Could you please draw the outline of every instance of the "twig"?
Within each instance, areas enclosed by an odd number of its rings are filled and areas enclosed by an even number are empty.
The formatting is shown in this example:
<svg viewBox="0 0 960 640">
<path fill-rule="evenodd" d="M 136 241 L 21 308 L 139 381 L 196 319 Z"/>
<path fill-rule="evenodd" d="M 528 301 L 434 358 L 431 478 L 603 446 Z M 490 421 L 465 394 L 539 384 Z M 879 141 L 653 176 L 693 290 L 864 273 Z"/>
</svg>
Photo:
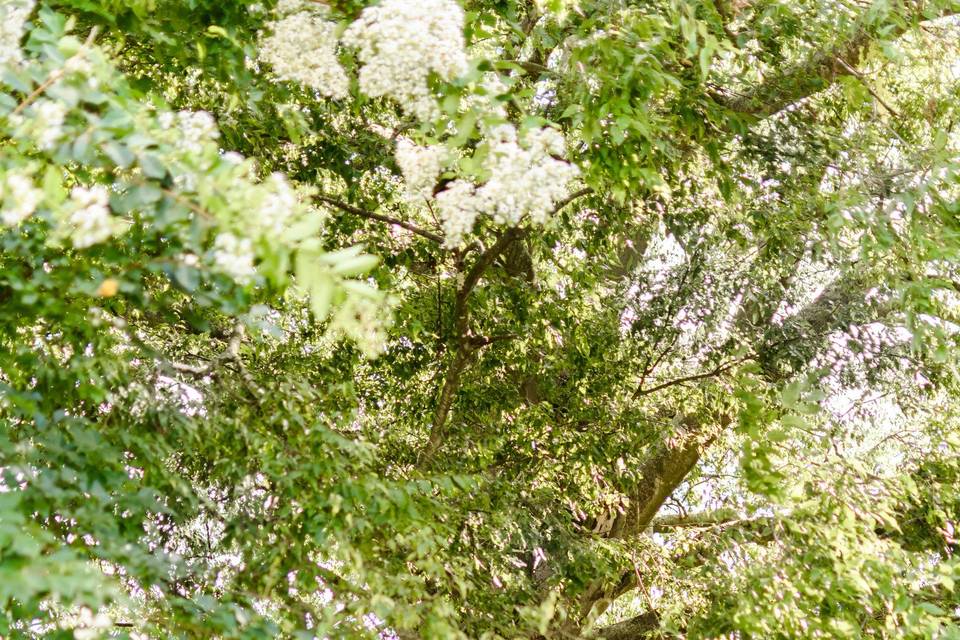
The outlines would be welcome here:
<svg viewBox="0 0 960 640">
<path fill-rule="evenodd" d="M 861 83 L 876 100 L 882 106 L 892 115 L 899 119 L 903 118 L 899 112 L 887 103 L 869 84 L 860 72 L 838 56 L 836 59 L 847 71 L 859 79 Z"/>
<path fill-rule="evenodd" d="M 532 61 L 514 60 L 503 60 L 501 64 L 506 65 L 518 67 L 527 73 L 537 77 L 546 74 L 555 74 L 555 72 L 543 65 Z"/>
<path fill-rule="evenodd" d="M 345 212 L 365 218 L 371 219 L 401 227 L 430 240 L 441 245 L 445 239 L 441 236 L 420 228 L 410 223 L 385 215 L 372 212 L 349 204 L 331 197 L 320 194 L 313 197 L 317 200 L 337 208 Z"/>
<path fill-rule="evenodd" d="M 52 71 L 46 80 L 42 83 L 21 102 L 10 114 L 11 118 L 17 116 L 31 104 L 51 86 L 64 75 L 64 68 L 72 60 L 82 58 L 88 48 L 91 46 L 97 35 L 99 27 L 95 26 L 90 30 L 87 38 L 79 51 L 72 56 L 64 63 L 64 67 L 59 68 Z"/>
<path fill-rule="evenodd" d="M 479 348 L 493 344 L 497 342 L 505 341 L 515 339 L 518 335 L 510 333 L 512 334 L 498 334 L 490 336 L 475 336 L 468 339 L 469 345 L 474 349 Z"/>
<path fill-rule="evenodd" d="M 230 362 L 236 366 L 235 370 L 254 399 L 259 403 L 263 393 L 244 364 L 240 355 L 240 348 L 246 332 L 242 323 L 237 322 L 231 335 L 226 348 L 222 353 L 209 361 L 206 365 L 198 366 L 164 360 L 163 364 L 177 371 L 199 376 L 209 375 L 218 367 Z"/>
<path fill-rule="evenodd" d="M 670 387 L 688 382 L 704 379 L 716 376 L 724 372 L 737 364 L 753 358 L 751 354 L 722 364 L 707 372 L 686 376 L 668 381 L 645 390 L 640 387 L 633 394 L 632 399 L 636 399 Z"/>
<path fill-rule="evenodd" d="M 176 192 L 170 189 L 161 187 L 160 190 L 165 196 L 176 202 L 181 204 L 204 218 L 211 220 L 216 219 L 213 215 L 191 200 Z M 146 184 L 144 181 L 142 184 Z"/>
</svg>

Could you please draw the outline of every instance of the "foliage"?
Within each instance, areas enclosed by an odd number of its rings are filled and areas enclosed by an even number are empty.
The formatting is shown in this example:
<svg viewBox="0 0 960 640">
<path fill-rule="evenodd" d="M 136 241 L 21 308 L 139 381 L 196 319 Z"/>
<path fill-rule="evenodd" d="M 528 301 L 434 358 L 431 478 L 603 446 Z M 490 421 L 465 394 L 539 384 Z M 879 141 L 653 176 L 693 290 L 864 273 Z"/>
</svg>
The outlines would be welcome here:
<svg viewBox="0 0 960 640">
<path fill-rule="evenodd" d="M 235 638 L 960 638 L 958 340 L 960 293 L 960 6 L 951 0 L 824 3 L 811 0 L 424 0 L 248 2 L 192 0 L 0 0 L 0 637 Z"/>
</svg>

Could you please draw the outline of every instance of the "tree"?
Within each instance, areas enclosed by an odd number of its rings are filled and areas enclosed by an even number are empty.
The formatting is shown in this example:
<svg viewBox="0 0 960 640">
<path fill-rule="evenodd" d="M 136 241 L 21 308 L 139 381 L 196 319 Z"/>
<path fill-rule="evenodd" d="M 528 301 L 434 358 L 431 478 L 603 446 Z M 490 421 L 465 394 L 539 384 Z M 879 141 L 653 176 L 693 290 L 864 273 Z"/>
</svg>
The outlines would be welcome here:
<svg viewBox="0 0 960 640">
<path fill-rule="evenodd" d="M 951 0 L 826 3 L 803 0 L 466 0 L 284 0 L 254 4 L 208 0 L 5 0 L 0 6 L 0 602 L 0 637 L 243 638 L 958 638 L 960 479 L 957 352 L 960 303 L 960 5 Z"/>
</svg>

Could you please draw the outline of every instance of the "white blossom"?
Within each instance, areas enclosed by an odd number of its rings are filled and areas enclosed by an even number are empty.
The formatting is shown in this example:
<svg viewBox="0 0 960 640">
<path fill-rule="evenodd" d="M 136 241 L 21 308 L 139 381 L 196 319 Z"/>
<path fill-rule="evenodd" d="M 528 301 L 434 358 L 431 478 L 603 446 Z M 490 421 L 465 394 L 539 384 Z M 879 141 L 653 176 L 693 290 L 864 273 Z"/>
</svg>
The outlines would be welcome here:
<svg viewBox="0 0 960 640">
<path fill-rule="evenodd" d="M 191 171 L 186 171 L 174 175 L 173 181 L 178 190 L 184 192 L 189 192 L 196 191 L 197 187 L 197 175 Z"/>
<path fill-rule="evenodd" d="M 490 203 L 495 221 L 504 224 L 516 224 L 522 216 L 529 215 L 533 222 L 543 225 L 555 203 L 566 195 L 569 182 L 580 173 L 575 165 L 553 157 L 564 152 L 564 138 L 558 131 L 548 128 L 535 129 L 527 132 L 522 145 L 518 143 L 516 131 L 512 125 L 502 125 L 491 133 L 490 151 L 484 165 L 492 177 L 480 190 L 480 196 Z"/>
<path fill-rule="evenodd" d="M 503 103 L 496 98 L 509 92 L 509 88 L 495 72 L 486 72 L 478 85 L 479 91 L 475 90 L 462 98 L 461 103 L 461 108 L 469 110 L 475 110 L 489 117 L 507 118 L 507 111 Z"/>
<path fill-rule="evenodd" d="M 447 163 L 450 153 L 444 145 L 418 146 L 408 139 L 402 137 L 397 143 L 395 158 L 405 180 L 407 196 L 412 199 L 427 198 L 431 196 L 437 179 Z"/>
<path fill-rule="evenodd" d="M 179 127 L 184 136 L 186 142 L 197 140 L 211 140 L 219 137 L 219 132 L 215 120 L 212 115 L 204 111 L 182 111 L 178 112 L 178 119 Z"/>
<path fill-rule="evenodd" d="M 434 120 L 439 113 L 436 101 L 427 84 L 428 77 L 431 71 L 444 80 L 452 80 L 465 72 L 467 61 L 463 32 L 464 12 L 454 0 L 386 0 L 378 5 L 366 8 L 344 34 L 344 42 L 359 48 L 359 58 L 364 65 L 359 74 L 360 89 L 371 97 L 389 96 L 397 100 L 405 110 L 424 120 Z"/>
<path fill-rule="evenodd" d="M 89 60 L 81 53 L 72 56 L 65 62 L 64 71 L 69 74 L 87 75 L 93 72 L 93 66 Z"/>
<path fill-rule="evenodd" d="M 243 155 L 237 152 L 233 151 L 228 151 L 221 154 L 221 158 L 226 162 L 231 164 L 238 165 L 242 164 L 246 159 Z"/>
<path fill-rule="evenodd" d="M 35 138 L 38 149 L 51 150 L 63 136 L 63 126 L 67 110 L 63 104 L 49 99 L 40 99 L 30 109 L 31 116 L 30 127 L 36 131 Z"/>
<path fill-rule="evenodd" d="M 261 40 L 259 58 L 270 65 L 278 78 L 297 82 L 314 89 L 325 96 L 340 99 L 348 95 L 349 81 L 337 58 L 336 23 L 305 11 L 301 11 L 285 17 L 268 25 L 272 31 L 271 35 Z"/>
<path fill-rule="evenodd" d="M 24 33 L 25 22 L 32 11 L 34 4 L 34 0 L 4 0 L 0 5 L 0 67 L 18 65 L 22 60 L 22 52 L 20 46 Z"/>
<path fill-rule="evenodd" d="M 178 129 L 176 143 L 184 151 L 195 154 L 201 152 L 204 143 L 219 138 L 219 132 L 216 122 L 212 115 L 204 111 L 194 111 L 184 110 L 175 113 L 171 112 L 164 112 L 160 113 L 157 120 L 161 127 L 165 129 L 171 129 L 175 127 Z"/>
<path fill-rule="evenodd" d="M 256 273 L 252 243 L 249 238 L 238 238 L 234 234 L 228 232 L 219 234 L 215 239 L 213 255 L 214 261 L 219 270 L 235 279 L 239 283 L 244 284 L 249 282 Z"/>
<path fill-rule="evenodd" d="M 284 14 L 294 13 L 302 9 L 305 4 L 304 0 L 279 0 L 276 7 L 277 13 Z"/>
<path fill-rule="evenodd" d="M 273 188 L 272 192 L 266 196 L 258 211 L 257 225 L 267 233 L 278 234 L 284 229 L 288 220 L 296 210 L 298 202 L 297 194 L 286 178 L 284 174 L 279 172 L 274 172 L 269 178 L 269 183 Z"/>
<path fill-rule="evenodd" d="M 528 131 L 521 142 L 513 125 L 501 125 L 491 130 L 488 135 L 489 150 L 482 167 L 491 176 L 485 184 L 476 186 L 461 180 L 456 181 L 435 197 L 446 236 L 445 245 L 459 247 L 465 234 L 469 233 L 478 215 L 482 213 L 491 215 L 497 223 L 515 225 L 526 215 L 536 224 L 545 223 L 555 204 L 567 194 L 569 183 L 580 173 L 577 166 L 554 157 L 564 152 L 564 140 L 562 135 L 553 129 L 543 128 Z"/>
<path fill-rule="evenodd" d="M 80 187 L 74 187 L 71 192 L 71 202 L 76 207 L 66 220 L 71 228 L 70 233 L 73 245 L 77 248 L 85 248 L 104 241 L 112 235 L 115 229 L 115 225 L 108 206 L 109 195 L 105 186 L 97 185 L 90 188 Z"/>
<path fill-rule="evenodd" d="M 462 244 L 463 237 L 471 231 L 477 217 L 481 212 L 481 202 L 477 195 L 476 187 L 470 182 L 463 180 L 456 180 L 436 196 L 436 201 L 444 232 L 444 245 L 453 248 Z"/>
<path fill-rule="evenodd" d="M 42 192 L 34 186 L 33 181 L 29 175 L 19 172 L 9 172 L 0 187 L 0 194 L 4 206 L 0 210 L 0 218 L 4 224 L 11 227 L 17 225 L 31 215 L 35 210 L 42 198 Z"/>
</svg>

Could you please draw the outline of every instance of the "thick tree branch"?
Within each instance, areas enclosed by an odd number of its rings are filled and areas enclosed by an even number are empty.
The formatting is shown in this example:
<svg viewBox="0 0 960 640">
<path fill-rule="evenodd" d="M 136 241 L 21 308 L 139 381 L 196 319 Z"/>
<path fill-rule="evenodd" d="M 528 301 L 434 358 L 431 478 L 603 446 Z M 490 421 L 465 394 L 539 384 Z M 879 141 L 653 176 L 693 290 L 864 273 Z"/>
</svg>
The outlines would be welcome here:
<svg viewBox="0 0 960 640">
<path fill-rule="evenodd" d="M 462 285 L 458 291 L 455 301 L 454 320 L 458 338 L 463 336 L 467 319 L 466 305 L 471 294 L 485 272 L 505 249 L 514 242 L 522 237 L 525 231 L 519 227 L 512 227 L 503 233 L 494 244 L 481 254 L 467 274 Z"/>
<path fill-rule="evenodd" d="M 579 198 L 593 193 L 593 189 L 589 187 L 586 187 L 572 193 L 563 199 L 557 202 L 552 211 L 550 216 L 557 214 L 557 213 L 575 200 Z"/>
<path fill-rule="evenodd" d="M 858 63 L 872 38 L 872 32 L 863 28 L 844 41 L 825 51 L 819 52 L 806 61 L 771 76 L 767 80 L 743 93 L 727 94 L 716 92 L 712 96 L 716 102 L 735 112 L 765 117 L 775 114 L 794 103 L 829 87 L 837 77 L 848 73 L 846 69 L 837 62 L 838 58 Z"/>
<path fill-rule="evenodd" d="M 691 514 L 686 516 L 676 515 L 670 515 L 655 518 L 650 525 L 650 530 L 659 533 L 667 533 L 681 529 L 726 530 L 735 528 L 739 530 L 753 532 L 768 535 L 775 521 L 773 517 L 762 516 L 758 517 L 744 517 L 729 509 L 723 509 L 715 511 Z"/>
<path fill-rule="evenodd" d="M 932 3 L 921 0 L 906 0 L 901 20 L 880 24 L 869 24 L 865 18 L 858 28 L 832 46 L 814 54 L 810 58 L 780 72 L 771 74 L 759 84 L 741 93 L 725 93 L 721 90 L 715 91 L 712 96 L 715 101 L 732 111 L 762 117 L 774 115 L 788 106 L 827 88 L 839 77 L 851 74 L 853 67 L 860 63 L 871 42 L 882 32 L 884 38 L 895 38 L 905 33 L 914 22 L 922 18 Z M 956 13 L 956 8 L 940 11 L 940 17 Z"/>
<path fill-rule="evenodd" d="M 611 538 L 629 538 L 640 534 L 650 527 L 664 502 L 698 464 L 701 453 L 732 421 L 730 415 L 722 414 L 717 416 L 689 415 L 682 419 L 680 433 L 668 438 L 654 449 L 637 471 L 635 488 L 628 492 L 629 506 L 624 512 L 616 515 L 606 530 L 596 532 Z M 766 331 L 756 339 L 759 344 L 754 356 L 765 365 L 765 374 L 775 381 L 783 370 L 793 370 L 791 365 L 797 357 L 797 342 L 822 337 L 832 328 L 846 327 L 863 307 L 868 306 L 864 299 L 870 280 L 866 275 L 852 270 L 840 277 L 810 304 L 776 331 Z M 595 607 L 606 608 L 612 600 L 631 588 L 597 582 L 589 587 L 579 599 L 579 619 L 574 619 L 574 624 L 586 622 L 596 613 Z"/>
<path fill-rule="evenodd" d="M 721 509 L 716 511 L 703 512 L 684 515 L 666 515 L 655 518 L 651 523 L 651 530 L 657 532 L 668 532 L 675 529 L 692 528 L 706 528 L 729 524 L 743 519 L 733 509 Z"/>
<path fill-rule="evenodd" d="M 661 444 L 638 470 L 639 481 L 636 488 L 630 495 L 630 507 L 616 518 L 607 535 L 612 538 L 626 538 L 640 534 L 647 528 L 665 501 L 693 469 L 699 461 L 702 449 L 714 440 L 719 431 L 730 425 L 732 419 L 727 415 L 720 415 L 710 422 L 704 417 L 689 416 L 683 419 L 681 433 Z"/>
<path fill-rule="evenodd" d="M 454 312 L 454 328 L 457 344 L 455 355 L 445 374 L 443 384 L 433 418 L 427 444 L 421 455 L 421 461 L 428 462 L 433 458 L 443 441 L 446 422 L 456 393 L 459 387 L 462 374 L 474 352 L 488 343 L 478 343 L 467 336 L 467 326 L 468 322 L 467 303 L 470 296 L 483 274 L 507 247 L 523 235 L 524 231 L 518 227 L 512 227 L 503 233 L 494 244 L 482 253 L 468 272 L 456 296 Z"/>
<path fill-rule="evenodd" d="M 652 521 L 663 502 L 682 481 L 698 461 L 701 448 L 710 442 L 716 434 L 702 417 L 688 416 L 681 421 L 682 432 L 672 440 L 681 444 L 664 442 L 639 470 L 640 480 L 635 491 L 630 496 L 630 509 L 617 518 L 609 533 L 609 537 L 628 537 L 642 532 Z M 752 356 L 765 364 L 775 379 L 785 360 L 789 362 L 797 358 L 795 343 L 806 337 L 820 337 L 833 327 L 845 327 L 857 317 L 857 310 L 865 306 L 864 292 L 869 289 L 870 279 L 852 270 L 829 286 L 809 305 L 782 327 L 760 338 L 761 345 Z M 712 371 L 687 377 L 691 379 L 701 379 L 719 374 L 746 357 L 719 365 Z M 730 416 L 722 415 L 715 420 L 721 429 L 731 423 Z M 678 379 L 650 389 L 646 393 L 687 380 Z"/>
<path fill-rule="evenodd" d="M 656 611 L 650 610 L 628 619 L 601 629 L 598 631 L 597 635 L 605 640 L 639 640 L 649 633 L 657 629 L 660 624 L 660 616 Z"/>
<path fill-rule="evenodd" d="M 451 364 L 447 370 L 432 422 L 427 444 L 421 455 L 421 462 L 430 462 L 443 442 L 445 434 L 445 426 L 456 392 L 459 387 L 461 376 L 468 363 L 472 352 L 464 346 L 457 351 Z"/>
</svg>

